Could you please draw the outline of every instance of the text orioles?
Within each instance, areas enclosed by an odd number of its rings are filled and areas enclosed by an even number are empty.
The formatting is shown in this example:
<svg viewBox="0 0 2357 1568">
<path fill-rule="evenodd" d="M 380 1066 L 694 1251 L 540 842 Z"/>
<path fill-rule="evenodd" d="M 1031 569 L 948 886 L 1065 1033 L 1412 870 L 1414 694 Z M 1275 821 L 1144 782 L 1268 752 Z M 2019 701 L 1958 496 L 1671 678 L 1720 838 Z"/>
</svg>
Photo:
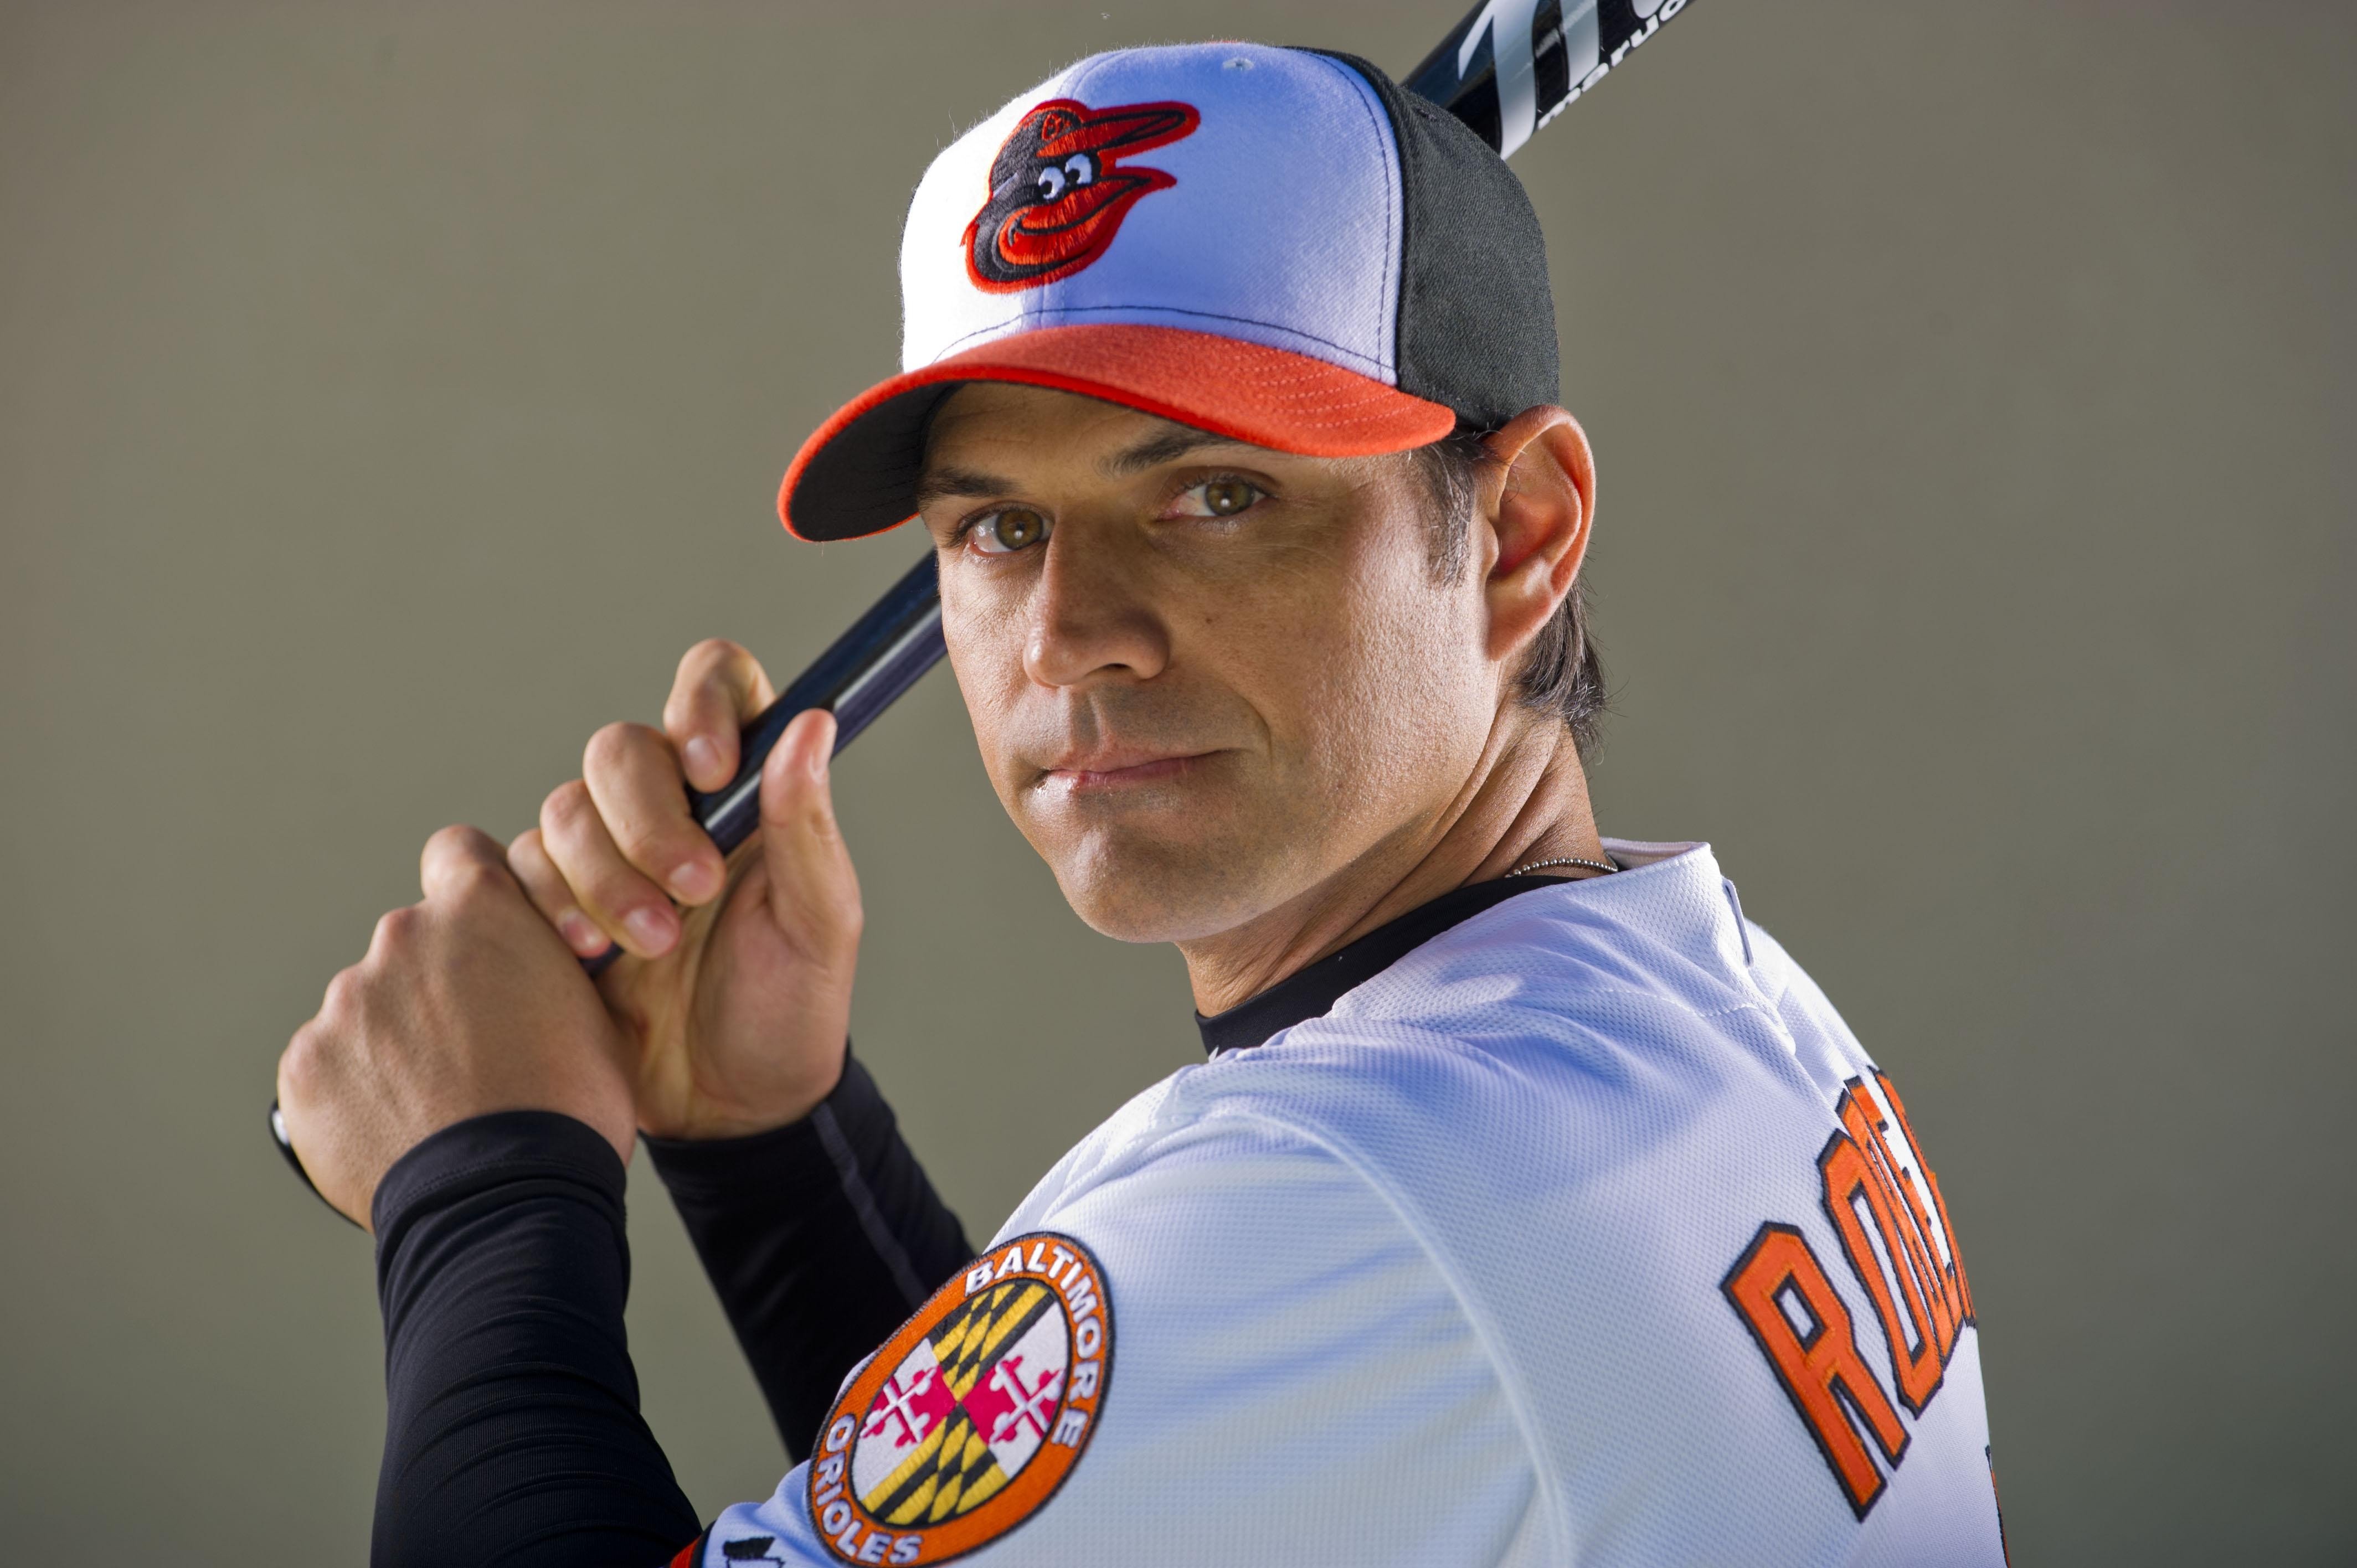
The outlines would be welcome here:
<svg viewBox="0 0 2357 1568">
<path fill-rule="evenodd" d="M 1111 1371 L 1113 1319 L 1102 1273 L 1084 1246 L 1066 1235 L 1036 1233 L 1006 1240 L 944 1286 L 857 1373 L 838 1396 L 809 1472 L 810 1518 L 836 1557 L 847 1563 L 907 1564 L 941 1563 L 996 1541 L 1036 1513 L 1061 1484 L 1092 1434 Z"/>
<path fill-rule="evenodd" d="M 1884 1331 L 1891 1390 L 1910 1414 L 1920 1416 L 1935 1396 L 1962 1329 L 1975 1321 L 1971 1294 L 1943 1198 L 1889 1079 L 1877 1071 L 1871 1090 L 1862 1079 L 1849 1079 L 1836 1105 L 1841 1123 L 1817 1155 L 1822 1205 Z M 1874 1455 L 1895 1471 L 1910 1439 L 1884 1383 L 1859 1350 L 1852 1317 L 1813 1249 L 1796 1225 L 1764 1222 L 1720 1286 L 1761 1349 L 1856 1514 L 1863 1520 L 1889 1483 Z M 1912 1163 L 1894 1156 L 1893 1121 Z"/>
</svg>

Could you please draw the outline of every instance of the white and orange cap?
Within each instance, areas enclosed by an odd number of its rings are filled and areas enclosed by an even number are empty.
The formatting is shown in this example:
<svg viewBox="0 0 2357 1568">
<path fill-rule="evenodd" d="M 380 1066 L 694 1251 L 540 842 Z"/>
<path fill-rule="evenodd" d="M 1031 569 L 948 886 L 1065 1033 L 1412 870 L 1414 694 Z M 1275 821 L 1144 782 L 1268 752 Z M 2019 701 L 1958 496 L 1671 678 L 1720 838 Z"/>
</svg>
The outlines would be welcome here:
<svg viewBox="0 0 2357 1568">
<path fill-rule="evenodd" d="M 1556 338 L 1541 231 L 1523 188 L 1495 152 L 1452 117 L 1351 56 L 1248 44 L 1220 43 L 1118 50 L 1085 59 L 1011 102 L 938 156 L 917 189 L 903 234 L 904 370 L 846 404 L 805 443 L 783 479 L 779 511 L 790 532 L 811 541 L 864 537 L 910 518 L 930 413 L 961 382 L 1006 381 L 1083 393 L 1273 449 L 1320 456 L 1367 456 L 1426 445 L 1463 424 L 1489 427 L 1557 396 Z"/>
</svg>

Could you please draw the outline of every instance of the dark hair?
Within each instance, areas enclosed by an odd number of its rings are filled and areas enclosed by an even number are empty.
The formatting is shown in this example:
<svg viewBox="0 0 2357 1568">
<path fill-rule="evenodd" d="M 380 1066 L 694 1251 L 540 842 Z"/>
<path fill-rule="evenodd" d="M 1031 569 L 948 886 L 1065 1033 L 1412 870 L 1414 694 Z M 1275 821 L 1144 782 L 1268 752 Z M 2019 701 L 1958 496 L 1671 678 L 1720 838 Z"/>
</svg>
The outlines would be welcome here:
<svg viewBox="0 0 2357 1568">
<path fill-rule="evenodd" d="M 1609 700 L 1598 652 L 1587 627 L 1585 577 L 1577 578 L 1557 610 L 1530 644 L 1514 682 L 1517 699 L 1526 707 L 1557 716 L 1570 731 L 1578 752 L 1586 757 L 1596 746 Z M 1450 582 L 1464 571 L 1481 471 L 1496 463 L 1484 444 L 1485 431 L 1461 424 L 1454 433 L 1408 454 L 1437 504 L 1428 536 L 1428 559 L 1436 582 Z"/>
</svg>

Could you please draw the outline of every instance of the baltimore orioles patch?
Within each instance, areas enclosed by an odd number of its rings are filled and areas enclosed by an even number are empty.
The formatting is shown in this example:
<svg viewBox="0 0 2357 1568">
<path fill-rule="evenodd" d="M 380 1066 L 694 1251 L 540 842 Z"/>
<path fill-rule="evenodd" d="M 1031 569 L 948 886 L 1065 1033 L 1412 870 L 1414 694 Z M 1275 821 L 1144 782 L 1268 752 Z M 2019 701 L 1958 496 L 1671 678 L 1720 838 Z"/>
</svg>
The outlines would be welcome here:
<svg viewBox="0 0 2357 1568">
<path fill-rule="evenodd" d="M 835 1555 L 846 1563 L 938 1563 L 996 1541 L 1044 1507 L 1079 1459 L 1093 1431 L 1109 1378 L 1114 1348 L 1110 1307 L 1101 1271 L 1086 1248 L 1070 1237 L 1041 1231 L 1007 1240 L 944 1286 L 862 1368 L 837 1398 L 809 1471 L 811 1519 Z"/>
<path fill-rule="evenodd" d="M 1181 102 L 1159 102 L 1092 110 L 1071 99 L 1042 102 L 1025 114 L 1000 148 L 991 166 L 989 197 L 963 235 L 970 280 L 982 290 L 1002 294 L 1039 286 L 1080 272 L 1104 252 L 1131 207 L 1146 195 L 1177 183 L 1165 170 L 1125 167 L 1119 158 L 1181 139 L 1196 130 L 1200 119 L 1194 107 Z"/>
</svg>

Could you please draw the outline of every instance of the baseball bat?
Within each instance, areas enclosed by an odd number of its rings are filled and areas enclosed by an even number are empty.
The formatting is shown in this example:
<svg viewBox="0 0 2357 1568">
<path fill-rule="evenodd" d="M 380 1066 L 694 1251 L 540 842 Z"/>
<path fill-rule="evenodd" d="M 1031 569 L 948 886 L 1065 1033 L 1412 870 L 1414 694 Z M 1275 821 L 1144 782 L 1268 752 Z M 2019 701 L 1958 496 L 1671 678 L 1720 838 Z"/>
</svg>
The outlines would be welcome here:
<svg viewBox="0 0 2357 1568">
<path fill-rule="evenodd" d="M 1402 86 L 1454 114 L 1503 156 L 1511 156 L 1540 128 L 1587 91 L 1688 5 L 1691 0 L 1572 0 L 1568 18 L 1564 0 L 1480 0 L 1405 79 Z M 834 751 L 839 753 L 944 656 L 935 558 L 928 553 L 741 732 L 739 770 L 727 785 L 711 792 L 689 790 L 692 811 L 725 857 L 749 837 L 759 822 L 759 783 L 766 758 L 792 717 L 813 707 L 832 708 L 838 722 Z M 271 1133 L 283 1156 L 307 1187 L 313 1186 L 288 1138 L 274 1098 L 268 1115 Z M 619 945 L 582 962 L 595 975 L 620 956 Z"/>
</svg>

